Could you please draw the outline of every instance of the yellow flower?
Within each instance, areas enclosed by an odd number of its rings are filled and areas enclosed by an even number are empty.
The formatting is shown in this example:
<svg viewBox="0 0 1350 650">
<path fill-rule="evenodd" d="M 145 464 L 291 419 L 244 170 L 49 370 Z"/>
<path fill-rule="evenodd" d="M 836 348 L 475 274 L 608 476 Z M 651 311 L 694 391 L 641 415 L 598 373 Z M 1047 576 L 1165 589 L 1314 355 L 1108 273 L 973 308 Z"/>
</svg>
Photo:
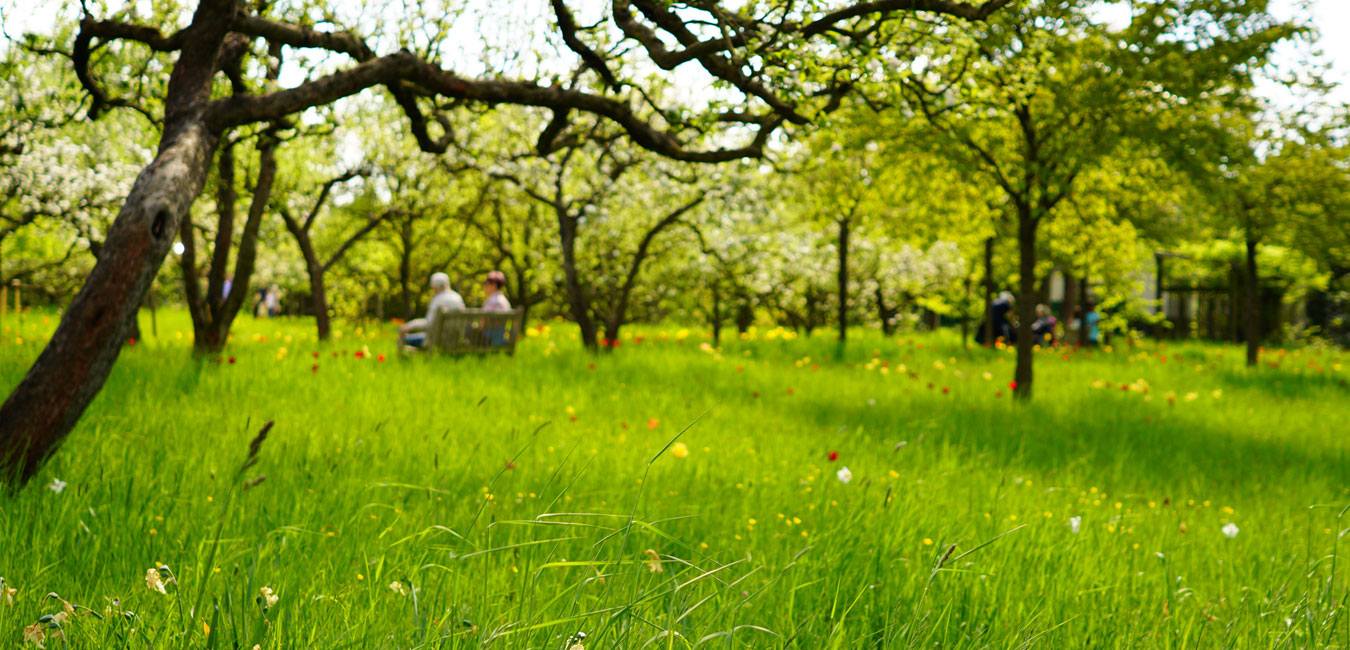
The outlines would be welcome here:
<svg viewBox="0 0 1350 650">
<path fill-rule="evenodd" d="M 670 450 L 672 455 L 678 459 L 682 459 L 687 457 L 689 453 L 689 450 L 686 444 L 682 442 L 677 442 L 672 445 Z"/>
<path fill-rule="evenodd" d="M 929 538 L 924 538 L 923 540 L 923 544 L 926 545 L 932 545 L 934 541 Z"/>
</svg>

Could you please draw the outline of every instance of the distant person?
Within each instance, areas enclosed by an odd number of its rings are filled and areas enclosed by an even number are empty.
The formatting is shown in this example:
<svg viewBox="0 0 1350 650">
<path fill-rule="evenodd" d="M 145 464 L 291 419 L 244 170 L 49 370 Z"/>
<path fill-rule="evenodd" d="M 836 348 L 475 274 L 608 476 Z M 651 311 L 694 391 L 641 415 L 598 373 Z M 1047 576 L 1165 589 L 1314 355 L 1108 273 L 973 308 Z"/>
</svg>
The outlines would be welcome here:
<svg viewBox="0 0 1350 650">
<path fill-rule="evenodd" d="M 272 284 L 268 289 L 265 296 L 265 304 L 267 316 L 271 318 L 279 315 L 279 303 L 281 292 L 278 285 Z"/>
<path fill-rule="evenodd" d="M 1005 291 L 1000 293 L 996 299 L 990 303 L 990 319 L 993 323 L 992 330 L 994 341 L 1002 340 L 1008 343 L 1015 341 L 1016 329 L 1010 317 L 1015 302 L 1011 293 Z M 989 344 L 985 340 L 985 334 L 986 328 L 982 326 L 976 334 L 976 341 L 980 344 Z"/>
<path fill-rule="evenodd" d="M 1057 319 L 1052 315 L 1048 306 L 1044 304 L 1037 304 L 1036 311 L 1037 320 L 1033 323 L 1032 330 L 1037 344 L 1053 345 L 1055 341 L 1055 328 L 1057 324 Z"/>
<path fill-rule="evenodd" d="M 1100 344 L 1100 324 L 1101 318 L 1094 301 L 1089 300 L 1086 304 L 1086 308 L 1082 323 L 1081 336 L 1085 344 L 1092 346 Z"/>
<path fill-rule="evenodd" d="M 502 291 L 506 283 L 505 275 L 501 271 L 493 270 L 487 274 L 484 284 L 486 298 L 482 307 L 483 311 L 494 312 L 509 312 L 512 308 L 510 303 Z"/>
<path fill-rule="evenodd" d="M 267 318 L 267 313 L 266 306 L 268 291 L 266 287 L 258 288 L 258 293 L 252 305 L 252 310 L 255 317 L 260 318 Z"/>
<path fill-rule="evenodd" d="M 482 309 L 486 312 L 506 313 L 511 311 L 511 305 L 502 291 L 506 283 L 505 274 L 498 270 L 493 270 L 487 274 L 484 284 L 484 289 L 486 296 Z M 506 331 L 505 324 L 501 322 L 493 323 L 485 318 L 481 324 L 484 339 L 487 344 L 494 347 L 505 345 L 506 341 Z"/>
<path fill-rule="evenodd" d="M 223 284 L 222 291 L 222 299 L 228 298 L 233 284 L 233 275 L 228 275 Z"/>
<path fill-rule="evenodd" d="M 425 345 L 426 337 L 426 331 L 432 328 L 440 311 L 461 311 L 465 310 L 465 304 L 460 294 L 451 289 L 448 274 L 437 272 L 431 276 L 430 285 L 434 294 L 429 305 L 426 317 L 410 321 L 402 325 L 399 330 L 401 343 L 411 348 L 421 348 Z"/>
</svg>

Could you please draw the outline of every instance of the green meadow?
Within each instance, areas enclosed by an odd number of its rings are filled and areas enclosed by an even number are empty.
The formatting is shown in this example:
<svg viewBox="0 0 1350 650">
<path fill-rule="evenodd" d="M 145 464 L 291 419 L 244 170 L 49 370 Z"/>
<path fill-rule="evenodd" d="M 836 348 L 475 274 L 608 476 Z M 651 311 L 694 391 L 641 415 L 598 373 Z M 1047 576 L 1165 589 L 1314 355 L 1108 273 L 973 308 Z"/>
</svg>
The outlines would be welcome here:
<svg viewBox="0 0 1350 650">
<path fill-rule="evenodd" d="M 193 360 L 185 314 L 160 312 L 155 335 L 126 348 L 101 394 L 40 476 L 18 493 L 0 495 L 0 626 L 6 646 L 22 646 L 25 626 L 70 609 L 39 641 L 49 648 L 650 648 L 1350 648 L 1341 536 L 1349 530 L 1350 354 L 1328 348 L 1266 350 L 1260 368 L 1247 371 L 1237 346 L 1118 341 L 1111 348 L 1039 350 L 1032 404 L 1010 399 L 1013 350 L 965 349 L 953 334 L 860 334 L 841 352 L 827 332 L 808 339 L 765 328 L 713 347 L 704 331 L 636 327 L 612 353 L 587 354 L 566 322 L 536 326 L 512 358 L 400 358 L 389 324 L 342 324 L 336 341 L 318 345 L 310 321 L 242 319 L 222 357 Z M 11 315 L 0 343 L 0 393 L 11 390 L 39 352 L 56 316 L 29 312 L 21 327 Z"/>
</svg>

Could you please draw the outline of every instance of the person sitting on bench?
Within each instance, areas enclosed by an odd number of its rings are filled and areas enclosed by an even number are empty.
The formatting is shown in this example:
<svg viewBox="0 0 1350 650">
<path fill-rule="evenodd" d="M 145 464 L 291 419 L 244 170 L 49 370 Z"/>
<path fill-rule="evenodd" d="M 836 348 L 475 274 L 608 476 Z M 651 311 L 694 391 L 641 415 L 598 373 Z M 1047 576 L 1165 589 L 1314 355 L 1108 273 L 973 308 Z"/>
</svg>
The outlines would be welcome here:
<svg viewBox="0 0 1350 650">
<path fill-rule="evenodd" d="M 498 270 L 493 270 L 487 274 L 484 284 L 485 300 L 481 310 L 488 312 L 496 312 L 505 313 L 511 311 L 511 304 L 502 292 L 506 284 L 506 279 L 504 273 Z M 482 324 L 484 341 L 492 347 L 505 345 L 505 328 L 502 324 L 492 325 L 485 318 Z"/>
<path fill-rule="evenodd" d="M 439 272 L 431 276 L 430 282 L 434 295 L 430 303 L 426 317 L 409 321 L 400 327 L 400 344 L 415 348 L 421 348 L 426 340 L 426 331 L 432 327 L 439 312 L 443 311 L 463 311 L 466 307 L 461 295 L 450 288 L 449 275 Z"/>
</svg>

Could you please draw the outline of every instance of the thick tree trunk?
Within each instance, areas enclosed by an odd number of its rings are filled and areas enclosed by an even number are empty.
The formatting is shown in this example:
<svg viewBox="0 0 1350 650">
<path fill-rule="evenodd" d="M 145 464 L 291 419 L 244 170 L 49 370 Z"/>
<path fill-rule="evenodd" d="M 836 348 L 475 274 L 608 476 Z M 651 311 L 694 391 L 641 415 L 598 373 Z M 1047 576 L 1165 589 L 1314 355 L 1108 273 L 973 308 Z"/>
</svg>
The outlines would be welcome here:
<svg viewBox="0 0 1350 650">
<path fill-rule="evenodd" d="M 1255 367 L 1259 360 L 1259 351 L 1261 339 L 1261 307 L 1257 258 L 1258 240 L 1248 237 L 1245 243 L 1246 254 L 1245 262 L 1247 298 L 1246 321 L 1246 363 L 1248 367 Z"/>
<path fill-rule="evenodd" d="M 42 461 L 55 451 L 100 390 L 120 352 L 128 321 L 143 299 L 172 244 L 182 218 L 201 191 L 220 135 L 209 130 L 201 114 L 210 92 L 216 54 L 225 35 L 235 3 L 225 0 L 203 0 L 196 10 L 185 45 L 171 76 L 165 106 L 165 127 L 155 160 L 139 176 L 105 239 L 106 248 L 36 362 L 0 408 L 0 473 L 15 483 L 24 483 L 36 473 Z"/>
<path fill-rule="evenodd" d="M 837 271 L 838 313 L 837 317 L 838 339 L 841 343 L 847 340 L 848 314 L 849 273 L 848 269 L 850 238 L 850 219 L 840 219 L 838 223 L 838 267 Z"/>
<path fill-rule="evenodd" d="M 1014 396 L 1021 400 L 1030 400 L 1032 395 L 1033 367 L 1034 358 L 1033 354 L 1034 338 L 1031 332 L 1031 325 L 1035 319 L 1035 303 L 1037 280 L 1035 275 L 1036 255 L 1036 221 L 1028 208 L 1022 206 L 1019 210 L 1018 236 L 1019 252 L 1019 294 L 1016 307 L 1019 322 L 1016 344 L 1016 359 Z"/>
<path fill-rule="evenodd" d="M 995 337 L 995 330 L 993 320 L 992 304 L 994 299 L 995 287 L 993 269 L 994 237 L 986 239 L 984 250 L 984 287 L 985 291 L 984 302 L 984 346 L 993 346 Z"/>
</svg>

